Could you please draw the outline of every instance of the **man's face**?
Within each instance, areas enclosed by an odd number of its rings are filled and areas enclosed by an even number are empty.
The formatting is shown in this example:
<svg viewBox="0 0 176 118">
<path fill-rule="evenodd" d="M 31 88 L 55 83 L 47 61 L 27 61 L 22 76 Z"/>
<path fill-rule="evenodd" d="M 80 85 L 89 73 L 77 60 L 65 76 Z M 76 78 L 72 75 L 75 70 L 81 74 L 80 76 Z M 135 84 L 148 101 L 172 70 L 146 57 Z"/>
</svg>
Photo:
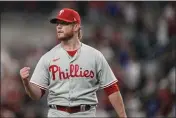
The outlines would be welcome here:
<svg viewBox="0 0 176 118">
<path fill-rule="evenodd" d="M 57 34 L 57 36 L 60 41 L 64 41 L 69 40 L 73 37 L 74 33 L 74 29 L 73 31 L 74 24 L 73 23 L 69 23 L 64 21 L 58 21 L 56 28 Z"/>
</svg>

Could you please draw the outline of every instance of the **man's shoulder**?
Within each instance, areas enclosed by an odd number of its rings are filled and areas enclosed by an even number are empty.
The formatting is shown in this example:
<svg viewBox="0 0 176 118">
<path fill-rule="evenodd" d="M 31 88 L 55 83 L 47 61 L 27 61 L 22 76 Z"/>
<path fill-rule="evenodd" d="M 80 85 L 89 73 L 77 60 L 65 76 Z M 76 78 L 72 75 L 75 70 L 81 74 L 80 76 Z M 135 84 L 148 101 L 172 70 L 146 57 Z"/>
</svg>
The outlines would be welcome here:
<svg viewBox="0 0 176 118">
<path fill-rule="evenodd" d="M 53 56 L 53 54 L 54 56 L 57 50 L 58 52 L 60 48 L 60 44 L 59 44 L 55 46 L 45 53 L 42 57 L 45 58 L 49 58 Z"/>
<path fill-rule="evenodd" d="M 89 45 L 82 43 L 84 48 L 84 50 L 89 51 L 92 53 L 96 54 L 100 54 L 101 52 L 97 49 Z"/>
<path fill-rule="evenodd" d="M 92 56 L 93 57 L 98 60 L 102 59 L 103 58 L 104 58 L 103 54 L 101 53 L 102 52 L 97 49 L 89 45 L 83 43 L 83 47 L 85 47 L 83 49 L 86 54 L 91 54 Z"/>
<path fill-rule="evenodd" d="M 57 44 L 57 45 L 52 48 L 52 49 L 47 52 L 50 53 L 60 50 L 58 49 L 62 49 L 61 48 L 60 44 Z"/>
</svg>

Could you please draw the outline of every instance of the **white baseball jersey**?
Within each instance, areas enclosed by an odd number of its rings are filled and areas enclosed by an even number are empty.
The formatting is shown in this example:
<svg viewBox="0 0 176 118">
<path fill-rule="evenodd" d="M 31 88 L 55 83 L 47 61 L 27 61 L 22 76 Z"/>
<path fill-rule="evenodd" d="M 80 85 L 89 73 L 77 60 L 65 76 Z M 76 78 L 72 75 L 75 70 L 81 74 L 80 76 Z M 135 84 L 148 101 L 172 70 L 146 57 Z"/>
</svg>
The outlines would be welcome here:
<svg viewBox="0 0 176 118">
<path fill-rule="evenodd" d="M 67 106 L 75 106 L 83 104 L 89 104 L 96 105 L 98 102 L 96 94 L 97 89 L 101 89 L 107 87 L 117 82 L 117 80 L 113 73 L 111 69 L 101 52 L 92 47 L 89 46 L 83 43 L 81 43 L 81 47 L 77 50 L 76 54 L 72 57 L 68 54 L 66 50 L 64 50 L 61 44 L 59 44 L 42 56 L 37 65 L 35 69 L 31 78 L 30 82 L 35 84 L 39 86 L 41 88 L 49 91 L 48 96 L 48 104 L 53 104 Z"/>
</svg>

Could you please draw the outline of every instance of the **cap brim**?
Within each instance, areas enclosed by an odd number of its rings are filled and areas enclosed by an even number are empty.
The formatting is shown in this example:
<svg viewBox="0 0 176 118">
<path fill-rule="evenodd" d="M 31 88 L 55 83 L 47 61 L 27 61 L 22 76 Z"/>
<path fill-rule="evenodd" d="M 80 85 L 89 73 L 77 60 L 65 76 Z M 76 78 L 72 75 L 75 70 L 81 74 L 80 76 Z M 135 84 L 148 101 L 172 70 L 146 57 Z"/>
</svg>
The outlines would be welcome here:
<svg viewBox="0 0 176 118">
<path fill-rule="evenodd" d="M 59 21 L 63 21 L 71 23 L 73 23 L 73 21 L 71 21 L 64 19 L 58 18 L 60 19 L 56 18 L 54 18 L 50 20 L 50 23 L 55 24 L 59 22 Z"/>
<path fill-rule="evenodd" d="M 59 19 L 55 18 L 54 18 L 50 20 L 50 23 L 55 24 L 57 23 Z"/>
</svg>

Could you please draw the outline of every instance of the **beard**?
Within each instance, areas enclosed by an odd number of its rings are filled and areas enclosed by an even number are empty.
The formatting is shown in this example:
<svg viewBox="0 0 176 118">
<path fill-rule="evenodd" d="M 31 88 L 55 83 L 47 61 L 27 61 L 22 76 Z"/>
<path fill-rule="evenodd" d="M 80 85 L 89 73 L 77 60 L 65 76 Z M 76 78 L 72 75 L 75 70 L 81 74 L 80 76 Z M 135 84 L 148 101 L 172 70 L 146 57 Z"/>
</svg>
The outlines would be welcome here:
<svg viewBox="0 0 176 118">
<path fill-rule="evenodd" d="M 58 40 L 62 41 L 66 41 L 70 40 L 73 36 L 74 35 L 73 32 L 69 32 L 67 33 L 57 34 L 58 36 Z"/>
</svg>

